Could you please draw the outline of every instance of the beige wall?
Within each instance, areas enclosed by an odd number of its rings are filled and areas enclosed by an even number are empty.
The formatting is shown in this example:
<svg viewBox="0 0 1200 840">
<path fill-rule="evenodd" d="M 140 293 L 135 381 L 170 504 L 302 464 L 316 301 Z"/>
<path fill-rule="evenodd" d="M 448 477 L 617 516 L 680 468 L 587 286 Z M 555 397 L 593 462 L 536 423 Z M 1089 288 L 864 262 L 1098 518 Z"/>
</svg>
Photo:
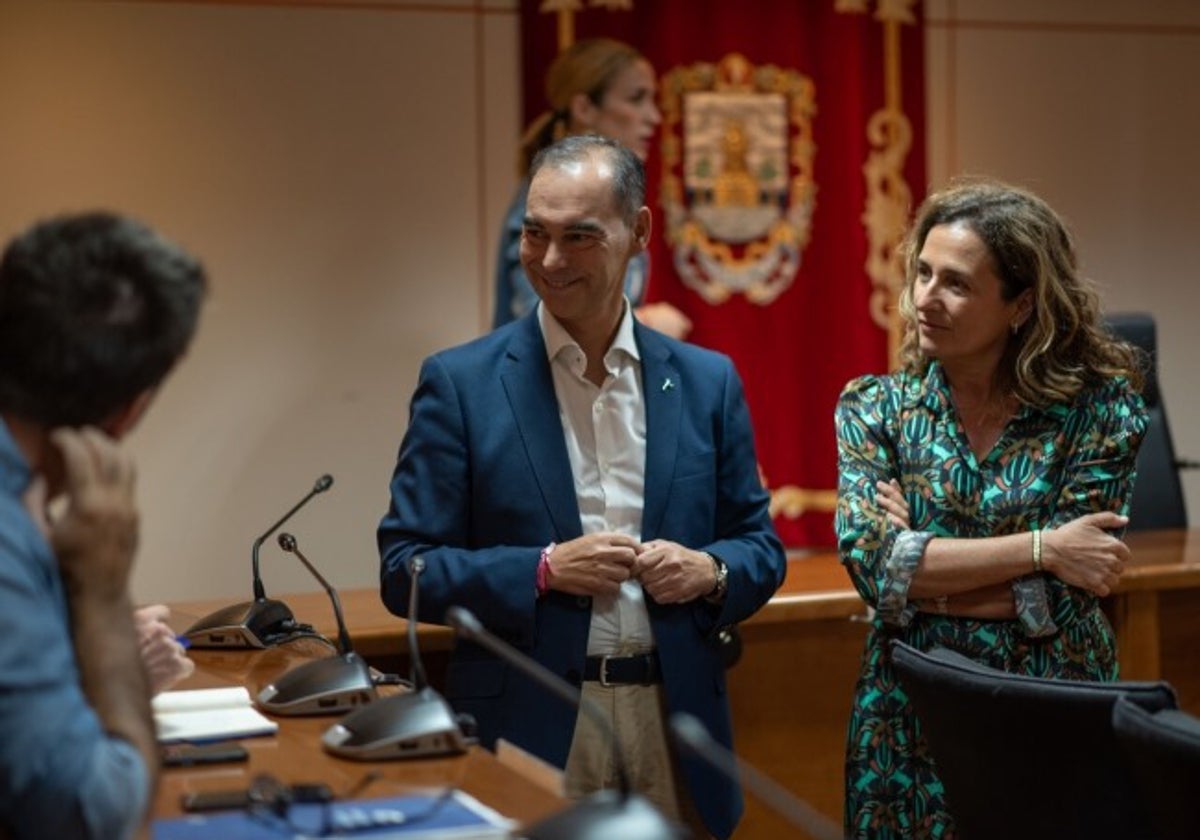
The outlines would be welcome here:
<svg viewBox="0 0 1200 840">
<path fill-rule="evenodd" d="M 204 257 L 215 285 L 196 346 L 132 441 L 140 462 L 145 534 L 134 590 L 141 600 L 248 595 L 249 544 L 327 471 L 337 483 L 289 525 L 306 553 L 337 586 L 374 585 L 377 565 L 373 537 L 420 358 L 435 349 L 476 335 L 487 322 L 493 236 L 510 191 L 518 112 L 517 0 L 347 3 L 224 3 L 0 0 L 0 237 L 7 238 L 35 217 L 64 209 L 106 205 L 142 216 Z M 930 173 L 935 184 L 957 171 L 985 172 L 1025 183 L 1041 191 L 1075 223 L 1089 272 L 1103 283 L 1109 308 L 1146 308 L 1160 317 L 1164 388 L 1181 452 L 1200 458 L 1200 405 L 1188 369 L 1195 342 L 1191 322 L 1200 295 L 1187 272 L 1200 255 L 1192 230 L 1200 175 L 1186 167 L 1200 109 L 1191 82 L 1200 70 L 1200 9 L 1187 0 L 1146 3 L 1111 0 L 945 0 L 929 3 Z M 263 552 L 269 591 L 316 588 L 272 543 Z M 1189 479 L 1192 518 L 1200 523 L 1199 476 Z"/>
<path fill-rule="evenodd" d="M 1066 217 L 1076 235 L 1085 273 L 1099 284 L 1107 311 L 1150 311 L 1158 323 L 1161 385 L 1178 454 L 1200 460 L 1200 392 L 1194 367 L 1200 347 L 1200 286 L 1195 275 L 1200 262 L 1200 175 L 1194 147 L 1200 130 L 1200 4 L 1190 0 L 933 0 L 927 3 L 927 72 L 930 181 L 936 187 L 957 173 L 986 174 L 1020 183 L 1037 191 Z M 1200 469 L 1183 473 L 1191 523 L 1200 526 Z"/>
<path fill-rule="evenodd" d="M 475 336 L 484 325 L 493 231 L 509 197 L 518 128 L 515 0 L 475 13 L 476 2 L 378 3 L 343 9 L 278 5 L 0 0 L 0 237 L 7 238 L 35 217 L 63 209 L 107 205 L 144 217 L 203 257 L 212 275 L 213 291 L 193 350 L 131 441 L 139 457 L 144 529 L 134 591 L 141 600 L 249 594 L 250 543 L 295 503 L 325 471 L 336 484 L 289 523 L 303 551 L 336 585 L 373 585 L 378 575 L 373 529 L 387 503 L 386 487 L 421 358 L 439 347 Z M 310 577 L 271 542 L 262 551 L 269 592 L 316 588 Z"/>
</svg>

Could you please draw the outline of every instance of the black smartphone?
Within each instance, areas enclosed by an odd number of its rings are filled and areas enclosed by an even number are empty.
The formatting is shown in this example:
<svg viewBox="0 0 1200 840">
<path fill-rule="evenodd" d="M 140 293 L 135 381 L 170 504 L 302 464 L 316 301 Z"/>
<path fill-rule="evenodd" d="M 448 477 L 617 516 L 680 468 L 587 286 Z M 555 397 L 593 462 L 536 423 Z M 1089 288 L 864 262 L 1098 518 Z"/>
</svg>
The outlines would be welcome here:
<svg viewBox="0 0 1200 840">
<path fill-rule="evenodd" d="M 224 810 L 244 810 L 251 802 L 249 788 L 239 789 L 222 789 L 185 793 L 181 799 L 183 809 L 190 812 Z M 288 801 L 299 803 L 321 803 L 331 801 L 334 797 L 332 789 L 324 783 L 291 784 L 288 788 Z"/>
<path fill-rule="evenodd" d="M 225 789 L 184 793 L 181 798 L 182 809 L 189 812 L 232 810 L 238 810 L 245 809 L 250 802 L 248 789 Z"/>
<path fill-rule="evenodd" d="M 321 783 L 307 783 L 290 785 L 290 790 L 292 801 L 298 803 L 322 803 L 332 801 L 334 797 L 333 791 L 327 784 Z"/>
<path fill-rule="evenodd" d="M 184 743 L 163 745 L 160 751 L 163 766 L 171 767 L 182 766 L 191 766 L 205 764 L 246 761 L 248 757 L 247 751 L 241 744 L 230 742 L 225 743 L 199 744 L 188 744 Z"/>
</svg>

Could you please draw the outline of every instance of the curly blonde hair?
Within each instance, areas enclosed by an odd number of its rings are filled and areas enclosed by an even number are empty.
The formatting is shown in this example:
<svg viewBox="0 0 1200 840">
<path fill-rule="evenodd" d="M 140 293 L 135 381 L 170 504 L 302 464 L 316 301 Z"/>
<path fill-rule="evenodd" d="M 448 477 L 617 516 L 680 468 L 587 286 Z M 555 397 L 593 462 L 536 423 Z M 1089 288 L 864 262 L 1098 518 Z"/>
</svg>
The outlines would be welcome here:
<svg viewBox="0 0 1200 840">
<path fill-rule="evenodd" d="M 1146 362 L 1140 350 L 1113 337 L 1102 321 L 1098 294 L 1090 282 L 1079 276 L 1074 240 L 1061 219 L 1042 199 L 1027 191 L 992 180 L 963 181 L 929 196 L 922 205 L 902 247 L 907 277 L 898 303 L 905 325 L 899 356 L 904 369 L 923 374 L 930 361 L 920 350 L 913 290 L 921 251 L 932 227 L 957 223 L 966 225 L 986 246 L 1002 284 L 1001 297 L 1010 302 L 1026 289 L 1032 289 L 1033 306 L 1030 316 L 1010 338 L 1001 371 L 1020 402 L 1040 408 L 1055 402 L 1070 402 L 1083 388 L 1113 377 L 1124 377 L 1140 391 Z"/>
</svg>

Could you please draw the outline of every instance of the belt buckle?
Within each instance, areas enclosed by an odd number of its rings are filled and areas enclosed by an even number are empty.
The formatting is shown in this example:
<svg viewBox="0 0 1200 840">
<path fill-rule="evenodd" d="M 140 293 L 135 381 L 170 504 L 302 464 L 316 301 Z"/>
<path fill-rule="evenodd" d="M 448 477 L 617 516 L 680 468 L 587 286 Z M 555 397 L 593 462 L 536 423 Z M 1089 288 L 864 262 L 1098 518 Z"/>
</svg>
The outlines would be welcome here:
<svg viewBox="0 0 1200 840">
<path fill-rule="evenodd" d="M 605 655 L 600 656 L 599 675 L 599 683 L 605 687 L 610 687 L 613 685 L 608 682 L 608 674 L 607 670 L 610 657 L 611 656 Z"/>
</svg>

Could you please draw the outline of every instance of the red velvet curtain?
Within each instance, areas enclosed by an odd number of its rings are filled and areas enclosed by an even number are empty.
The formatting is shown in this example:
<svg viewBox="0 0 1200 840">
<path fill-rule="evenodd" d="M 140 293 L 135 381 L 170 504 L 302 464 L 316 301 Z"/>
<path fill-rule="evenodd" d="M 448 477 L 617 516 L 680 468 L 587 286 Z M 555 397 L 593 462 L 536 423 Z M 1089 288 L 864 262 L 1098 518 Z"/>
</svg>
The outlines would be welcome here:
<svg viewBox="0 0 1200 840">
<path fill-rule="evenodd" d="M 648 299 L 669 301 L 696 324 L 689 340 L 731 355 L 745 383 L 761 466 L 779 533 L 789 547 L 831 545 L 837 463 L 831 413 L 842 386 L 852 377 L 889 368 L 889 312 L 900 274 L 894 246 L 925 187 L 923 43 L 919 4 L 909 0 L 649 0 L 572 2 L 523 0 L 521 10 L 525 115 L 528 121 L 546 108 L 543 74 L 565 39 L 607 36 L 631 43 L 648 57 L 659 75 L 664 124 L 648 164 L 651 203 L 656 211 Z M 748 147 L 753 189 L 740 190 L 737 151 Z"/>
</svg>

